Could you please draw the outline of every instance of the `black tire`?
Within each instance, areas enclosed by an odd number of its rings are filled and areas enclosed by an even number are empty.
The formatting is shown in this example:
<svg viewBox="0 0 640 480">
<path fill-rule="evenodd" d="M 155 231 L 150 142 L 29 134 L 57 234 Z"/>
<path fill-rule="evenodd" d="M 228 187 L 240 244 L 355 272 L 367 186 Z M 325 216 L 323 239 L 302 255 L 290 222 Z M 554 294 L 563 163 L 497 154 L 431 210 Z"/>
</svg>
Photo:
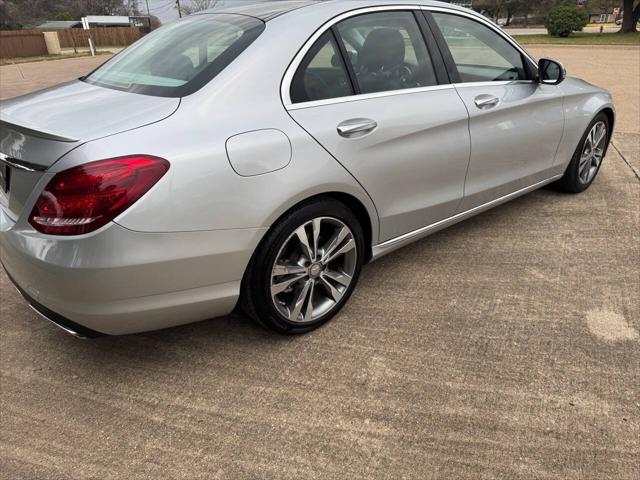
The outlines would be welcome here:
<svg viewBox="0 0 640 480">
<path fill-rule="evenodd" d="M 605 113 L 598 113 L 590 123 L 582 136 L 578 145 L 562 179 L 554 184 L 557 189 L 569 193 L 581 193 L 588 189 L 597 176 L 606 156 L 611 136 L 610 123 L 608 117 Z M 598 122 L 603 122 L 606 126 L 606 141 L 602 160 L 598 166 L 596 172 L 588 182 L 584 182 L 579 175 L 579 169 L 580 159 L 585 147 L 585 143 L 589 134 L 592 129 Z"/>
<path fill-rule="evenodd" d="M 365 254 L 365 244 L 363 230 L 355 214 L 344 204 L 334 199 L 321 197 L 302 204 L 279 219 L 264 238 L 254 254 L 243 279 L 239 305 L 246 314 L 264 327 L 283 334 L 303 334 L 316 329 L 330 321 L 342 308 L 351 296 L 359 278 Z M 351 282 L 344 292 L 340 301 L 336 302 L 332 309 L 313 322 L 303 323 L 295 323 L 290 321 L 277 310 L 271 295 L 271 274 L 279 252 L 287 240 L 299 227 L 318 217 L 329 217 L 339 220 L 350 229 L 356 244 L 357 257 Z"/>
</svg>

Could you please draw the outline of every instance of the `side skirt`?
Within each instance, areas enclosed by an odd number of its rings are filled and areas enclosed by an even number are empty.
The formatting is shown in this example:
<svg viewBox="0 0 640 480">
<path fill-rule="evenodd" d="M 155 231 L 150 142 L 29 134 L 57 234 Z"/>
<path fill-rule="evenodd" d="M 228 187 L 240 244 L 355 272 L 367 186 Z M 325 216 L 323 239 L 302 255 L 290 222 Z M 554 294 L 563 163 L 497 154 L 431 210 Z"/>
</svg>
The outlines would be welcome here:
<svg viewBox="0 0 640 480">
<path fill-rule="evenodd" d="M 563 177 L 563 173 L 511 193 L 484 204 L 435 223 L 392 239 L 377 245 L 373 246 L 371 261 L 375 261 L 385 255 L 438 231 L 509 201 L 513 199 L 538 189 Z"/>
</svg>

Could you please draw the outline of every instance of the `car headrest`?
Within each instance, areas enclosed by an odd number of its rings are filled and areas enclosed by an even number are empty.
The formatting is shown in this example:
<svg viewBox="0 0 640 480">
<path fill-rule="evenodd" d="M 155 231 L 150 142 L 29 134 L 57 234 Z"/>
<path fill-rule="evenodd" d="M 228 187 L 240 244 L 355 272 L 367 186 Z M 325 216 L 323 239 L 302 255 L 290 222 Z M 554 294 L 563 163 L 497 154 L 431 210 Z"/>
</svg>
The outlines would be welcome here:
<svg viewBox="0 0 640 480">
<path fill-rule="evenodd" d="M 388 70 L 403 64 L 405 57 L 405 45 L 404 38 L 398 30 L 390 28 L 379 28 L 371 31 L 365 40 L 359 60 L 360 65 L 369 71 Z"/>
</svg>

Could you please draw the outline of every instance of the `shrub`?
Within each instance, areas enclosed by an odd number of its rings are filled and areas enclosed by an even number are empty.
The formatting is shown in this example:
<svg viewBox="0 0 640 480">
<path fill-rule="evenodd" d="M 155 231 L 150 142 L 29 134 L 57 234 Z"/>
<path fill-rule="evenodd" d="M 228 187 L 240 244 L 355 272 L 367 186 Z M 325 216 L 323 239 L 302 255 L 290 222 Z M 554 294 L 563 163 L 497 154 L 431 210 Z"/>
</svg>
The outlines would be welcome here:
<svg viewBox="0 0 640 480">
<path fill-rule="evenodd" d="M 56 15 L 55 20 L 60 21 L 70 21 L 74 20 L 72 14 L 66 11 L 65 12 L 61 12 Z"/>
<path fill-rule="evenodd" d="M 551 10 L 545 21 L 545 26 L 548 30 L 549 34 L 562 37 L 568 37 L 573 31 L 582 31 L 588 20 L 588 15 L 585 9 L 578 8 L 574 5 L 563 3 Z"/>
</svg>

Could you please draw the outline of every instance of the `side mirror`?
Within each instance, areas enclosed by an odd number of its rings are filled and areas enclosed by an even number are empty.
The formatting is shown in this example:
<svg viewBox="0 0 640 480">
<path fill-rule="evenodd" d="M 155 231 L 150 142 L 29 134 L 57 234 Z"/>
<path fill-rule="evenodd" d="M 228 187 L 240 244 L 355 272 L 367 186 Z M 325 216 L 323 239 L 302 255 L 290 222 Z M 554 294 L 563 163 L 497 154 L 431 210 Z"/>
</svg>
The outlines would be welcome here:
<svg viewBox="0 0 640 480">
<path fill-rule="evenodd" d="M 539 76 L 539 83 L 551 85 L 559 85 L 566 77 L 566 69 L 560 62 L 550 59 L 541 59 L 538 64 Z"/>
</svg>

